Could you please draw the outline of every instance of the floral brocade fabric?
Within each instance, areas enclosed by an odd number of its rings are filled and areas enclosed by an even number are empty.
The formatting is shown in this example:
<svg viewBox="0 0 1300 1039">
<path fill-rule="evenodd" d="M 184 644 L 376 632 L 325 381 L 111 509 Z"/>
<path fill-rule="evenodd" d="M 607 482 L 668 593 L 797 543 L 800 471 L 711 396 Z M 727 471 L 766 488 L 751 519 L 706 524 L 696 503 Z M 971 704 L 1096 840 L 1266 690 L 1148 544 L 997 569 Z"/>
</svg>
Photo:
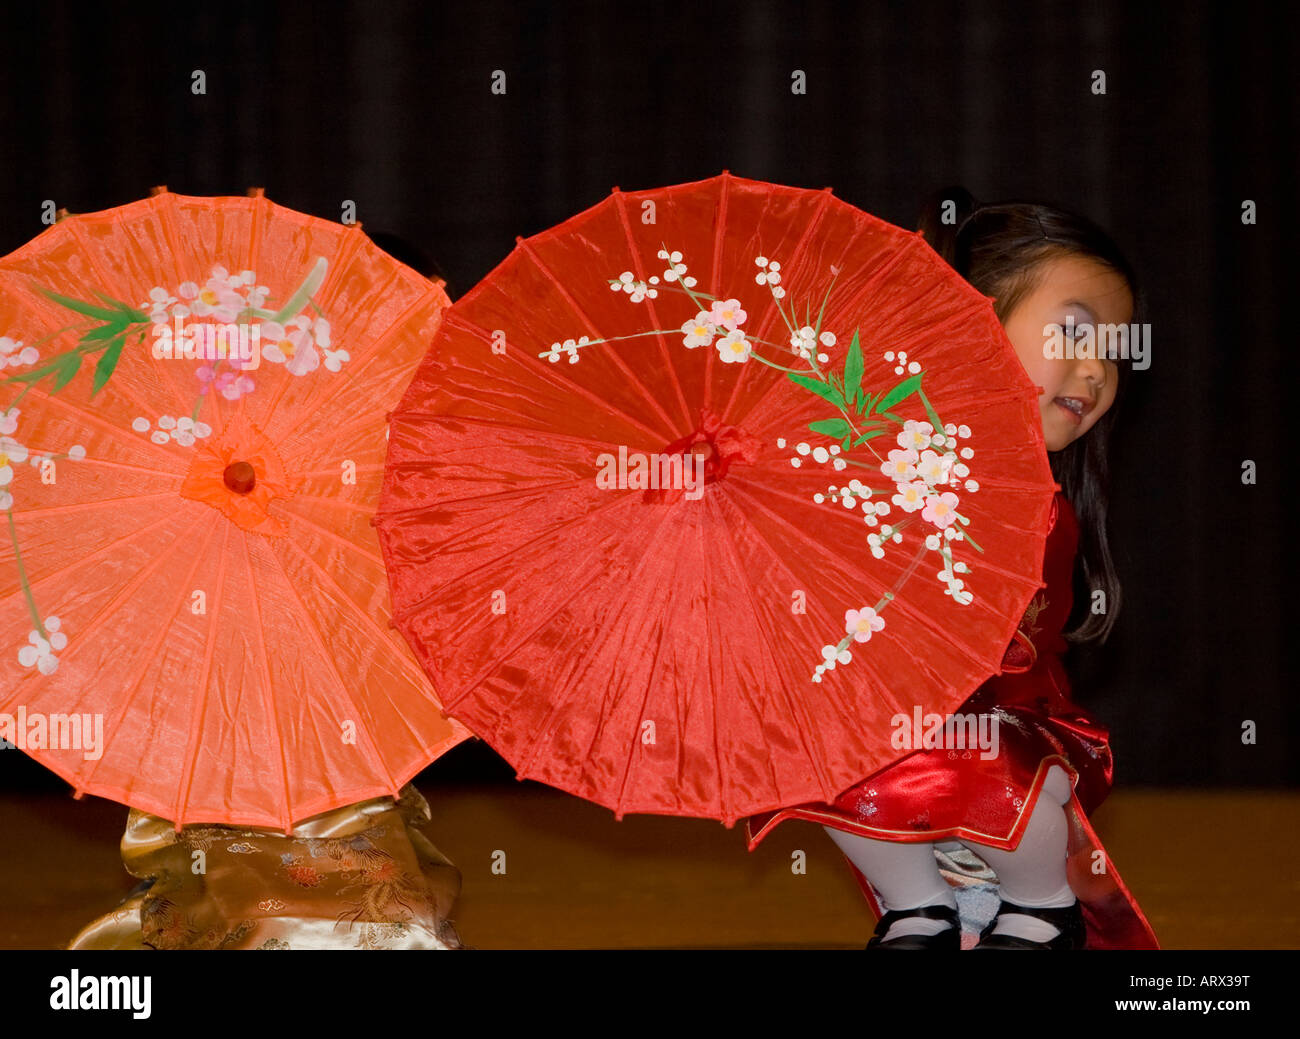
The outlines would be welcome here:
<svg viewBox="0 0 1300 1039">
<path fill-rule="evenodd" d="M 406 785 L 397 799 L 377 798 L 324 813 L 298 824 L 291 834 L 221 825 L 191 825 L 177 833 L 169 821 L 132 808 L 122 842 L 123 863 L 130 874 L 153 884 L 146 891 L 134 892 L 121 906 L 90 923 L 70 942 L 68 949 L 455 949 L 463 947 L 449 916 L 460 889 L 460 873 L 417 828 L 431 819 L 427 802 L 413 786 Z"/>
</svg>

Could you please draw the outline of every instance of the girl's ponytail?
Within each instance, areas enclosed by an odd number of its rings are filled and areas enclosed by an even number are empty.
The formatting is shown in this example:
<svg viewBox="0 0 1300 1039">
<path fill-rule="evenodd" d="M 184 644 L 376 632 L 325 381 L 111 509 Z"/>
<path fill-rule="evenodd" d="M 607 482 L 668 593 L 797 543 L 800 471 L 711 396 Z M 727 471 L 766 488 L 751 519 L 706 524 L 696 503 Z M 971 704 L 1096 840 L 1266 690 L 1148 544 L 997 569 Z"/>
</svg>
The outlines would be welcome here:
<svg viewBox="0 0 1300 1039">
<path fill-rule="evenodd" d="M 969 274 L 969 249 L 960 250 L 964 255 L 959 254 L 959 237 L 970 219 L 980 208 L 980 204 L 970 192 L 960 185 L 951 185 L 935 191 L 923 205 L 918 221 L 918 229 L 934 251 L 965 278 Z"/>
</svg>

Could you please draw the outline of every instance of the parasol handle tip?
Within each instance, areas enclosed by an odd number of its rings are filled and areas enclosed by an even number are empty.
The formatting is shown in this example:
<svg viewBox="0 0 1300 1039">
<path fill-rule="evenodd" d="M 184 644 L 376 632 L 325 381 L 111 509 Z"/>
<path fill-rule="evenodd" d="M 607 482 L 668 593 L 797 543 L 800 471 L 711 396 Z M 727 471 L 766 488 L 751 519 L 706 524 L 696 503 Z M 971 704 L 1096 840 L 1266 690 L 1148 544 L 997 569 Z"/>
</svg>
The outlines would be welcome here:
<svg viewBox="0 0 1300 1039">
<path fill-rule="evenodd" d="M 265 197 L 265 191 L 264 187 L 253 187 L 249 186 L 246 193 L 248 198 L 261 198 Z"/>
<path fill-rule="evenodd" d="M 155 197 L 159 195 L 168 193 L 168 189 L 166 185 L 158 185 L 151 188 L 149 193 L 151 197 Z"/>
</svg>

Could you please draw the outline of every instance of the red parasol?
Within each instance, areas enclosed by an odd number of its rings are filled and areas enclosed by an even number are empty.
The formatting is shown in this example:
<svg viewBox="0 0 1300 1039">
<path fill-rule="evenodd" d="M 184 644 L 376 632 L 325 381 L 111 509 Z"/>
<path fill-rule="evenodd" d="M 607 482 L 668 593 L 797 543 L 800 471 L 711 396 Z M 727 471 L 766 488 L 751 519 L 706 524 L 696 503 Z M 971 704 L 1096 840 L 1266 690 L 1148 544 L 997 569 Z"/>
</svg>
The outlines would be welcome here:
<svg viewBox="0 0 1300 1039">
<path fill-rule="evenodd" d="M 965 283 L 920 238 L 820 192 L 722 176 L 648 192 L 623 192 L 527 241 L 451 309 L 392 419 L 390 451 L 376 522 L 390 579 L 395 621 L 439 690 L 447 710 L 492 744 L 519 772 L 614 809 L 734 820 L 764 809 L 829 798 L 898 756 L 891 718 L 952 711 L 994 673 L 1032 595 L 1038 587 L 1053 489 L 1033 388 L 985 297 Z"/>
</svg>

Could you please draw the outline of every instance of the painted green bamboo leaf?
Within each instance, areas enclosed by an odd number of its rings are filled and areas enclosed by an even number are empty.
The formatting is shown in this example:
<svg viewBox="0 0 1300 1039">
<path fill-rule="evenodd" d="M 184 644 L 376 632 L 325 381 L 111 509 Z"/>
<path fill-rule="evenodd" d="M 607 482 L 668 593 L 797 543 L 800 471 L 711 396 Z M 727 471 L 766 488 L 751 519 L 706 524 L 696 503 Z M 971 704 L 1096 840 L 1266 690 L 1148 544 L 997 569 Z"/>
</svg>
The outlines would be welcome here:
<svg viewBox="0 0 1300 1039">
<path fill-rule="evenodd" d="M 846 399 L 856 396 L 860 389 L 861 378 L 863 373 L 863 358 L 860 346 L 859 333 L 855 330 L 845 362 L 844 381 L 844 394 Z"/>
<path fill-rule="evenodd" d="M 57 392 L 67 385 L 80 369 L 82 356 L 79 352 L 70 352 L 59 357 L 56 362 L 58 374 L 51 392 Z"/>
<path fill-rule="evenodd" d="M 854 441 L 852 446 L 858 446 L 870 440 L 885 434 L 887 430 L 874 430 L 860 436 Z"/>
<path fill-rule="evenodd" d="M 944 428 L 942 422 L 922 389 L 918 386 L 917 392 L 918 396 L 926 410 L 927 415 L 935 430 L 939 431 Z"/>
<path fill-rule="evenodd" d="M 96 342 L 102 340 L 110 340 L 125 333 L 127 326 L 127 321 L 119 319 L 85 332 L 81 337 L 82 343 Z"/>
<path fill-rule="evenodd" d="M 102 388 L 112 374 L 116 367 L 125 343 L 124 335 L 113 341 L 100 357 L 96 365 L 92 387 L 91 396 L 95 396 Z"/>
<path fill-rule="evenodd" d="M 820 397 L 836 405 L 842 405 L 842 401 L 832 388 L 827 384 L 819 380 L 793 373 L 787 373 L 787 377 L 792 381 L 816 394 Z"/>
<path fill-rule="evenodd" d="M 40 369 L 33 369 L 0 379 L 0 382 L 11 383 L 32 383 L 44 377 L 54 370 L 53 366 L 47 366 Z"/>
<path fill-rule="evenodd" d="M 902 381 L 885 395 L 875 406 L 877 412 L 882 413 L 919 390 L 921 383 L 921 376 L 919 373 Z"/>
<path fill-rule="evenodd" d="M 833 418 L 814 422 L 809 424 L 809 428 L 814 432 L 820 433 L 835 438 L 840 438 L 848 435 L 851 431 L 849 424 L 843 418 Z"/>
<path fill-rule="evenodd" d="M 139 310 L 96 289 L 92 289 L 95 295 L 118 311 L 130 323 L 142 323 L 149 320 L 149 315 L 144 313 Z"/>
<path fill-rule="evenodd" d="M 115 307 L 114 309 L 108 309 L 67 297 L 47 289 L 41 288 L 40 292 L 52 300 L 67 308 L 79 313 L 105 321 L 112 321 L 120 316 L 121 311 Z"/>
</svg>

